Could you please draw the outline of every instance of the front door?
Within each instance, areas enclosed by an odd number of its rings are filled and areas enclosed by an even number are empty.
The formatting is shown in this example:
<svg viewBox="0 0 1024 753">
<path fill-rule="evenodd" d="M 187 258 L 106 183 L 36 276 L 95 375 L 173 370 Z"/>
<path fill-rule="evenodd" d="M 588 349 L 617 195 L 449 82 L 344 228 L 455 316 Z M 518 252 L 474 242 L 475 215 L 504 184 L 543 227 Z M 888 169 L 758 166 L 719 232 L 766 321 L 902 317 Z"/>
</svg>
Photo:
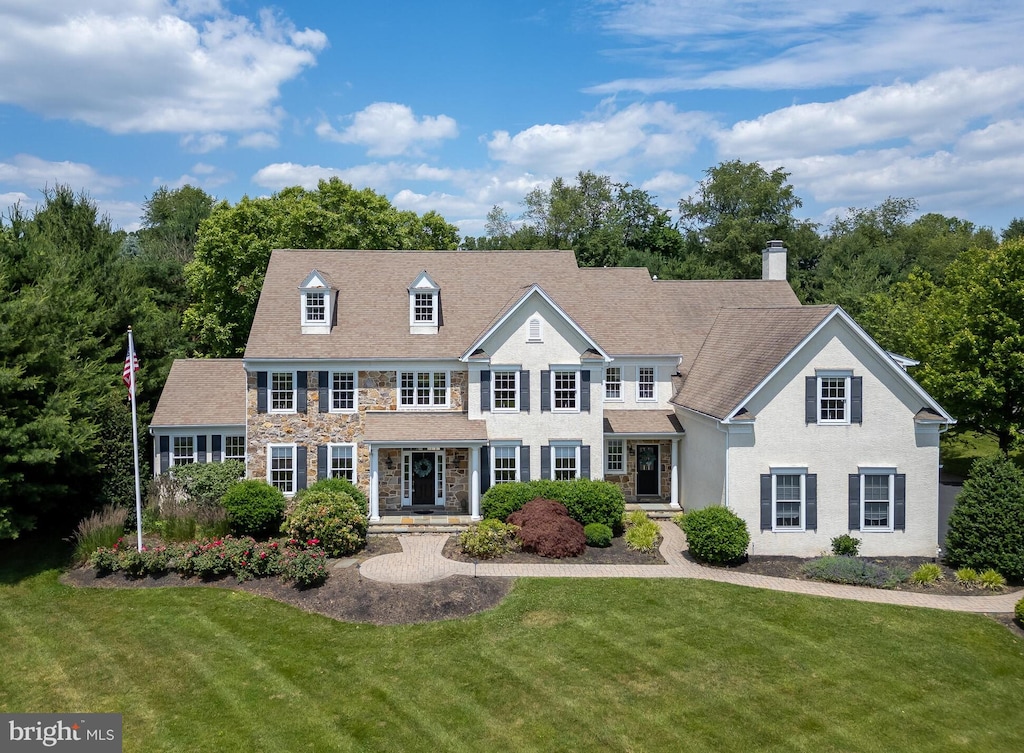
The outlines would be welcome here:
<svg viewBox="0 0 1024 753">
<path fill-rule="evenodd" d="M 637 496 L 651 495 L 655 496 L 660 495 L 659 470 L 659 445 L 637 445 Z"/>
<path fill-rule="evenodd" d="M 421 505 L 435 506 L 436 501 L 436 483 L 437 473 L 435 452 L 412 452 L 411 457 L 411 468 L 412 486 L 411 505 Z"/>
</svg>

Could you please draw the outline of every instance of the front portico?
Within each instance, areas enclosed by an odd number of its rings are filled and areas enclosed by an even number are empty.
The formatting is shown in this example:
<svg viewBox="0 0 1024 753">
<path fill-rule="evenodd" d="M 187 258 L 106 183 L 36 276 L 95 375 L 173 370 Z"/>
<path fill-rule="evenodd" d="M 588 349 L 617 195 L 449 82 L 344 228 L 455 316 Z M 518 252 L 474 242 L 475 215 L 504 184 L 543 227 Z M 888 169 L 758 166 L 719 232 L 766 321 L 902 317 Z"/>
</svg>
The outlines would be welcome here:
<svg viewBox="0 0 1024 753">
<path fill-rule="evenodd" d="M 647 410 L 606 410 L 604 416 L 605 460 L 604 479 L 620 486 L 627 501 L 634 503 L 668 502 L 670 509 L 680 509 L 679 488 L 680 446 L 684 431 L 674 412 Z"/>
</svg>

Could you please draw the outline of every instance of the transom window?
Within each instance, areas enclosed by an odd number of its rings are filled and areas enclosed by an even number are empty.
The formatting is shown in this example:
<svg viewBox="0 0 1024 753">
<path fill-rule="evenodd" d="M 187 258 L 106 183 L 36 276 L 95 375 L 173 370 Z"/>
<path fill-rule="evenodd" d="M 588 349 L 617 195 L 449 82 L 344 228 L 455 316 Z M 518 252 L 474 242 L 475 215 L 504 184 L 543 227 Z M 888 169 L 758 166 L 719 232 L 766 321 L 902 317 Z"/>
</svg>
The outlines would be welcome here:
<svg viewBox="0 0 1024 753">
<path fill-rule="evenodd" d="M 351 444 L 334 444 L 330 446 L 330 451 L 328 475 L 332 478 L 345 478 L 352 482 L 355 482 L 355 446 Z"/>
<path fill-rule="evenodd" d="M 606 468 L 608 473 L 620 473 L 624 472 L 624 441 L 621 439 L 611 439 L 607 441 L 606 454 Z"/>
<path fill-rule="evenodd" d="M 295 490 L 295 447 L 291 445 L 269 445 L 268 482 L 285 494 L 293 494 Z"/>
<path fill-rule="evenodd" d="M 552 465 L 552 476 L 553 480 L 571 480 L 578 477 L 578 446 L 556 445 L 552 449 L 553 460 Z"/>
<path fill-rule="evenodd" d="M 245 460 L 245 436 L 224 436 L 224 458 L 227 460 Z"/>
<path fill-rule="evenodd" d="M 655 367 L 642 366 L 637 368 L 637 400 L 652 400 L 656 399 L 655 390 Z"/>
<path fill-rule="evenodd" d="M 291 412 L 295 410 L 294 372 L 271 372 L 270 407 L 272 412 Z"/>
<path fill-rule="evenodd" d="M 400 382 L 400 404 L 404 407 L 448 407 L 448 373 L 443 372 L 402 372 Z"/>
<path fill-rule="evenodd" d="M 848 403 L 849 399 L 849 376 L 820 376 L 818 380 L 818 394 L 819 400 L 818 413 L 819 423 L 849 423 Z"/>
<path fill-rule="evenodd" d="M 891 511 L 893 498 L 892 492 L 893 487 L 891 474 L 863 474 L 861 478 L 863 529 L 883 529 L 892 527 Z"/>
<path fill-rule="evenodd" d="M 355 409 L 356 396 L 355 381 L 355 376 L 353 372 L 333 372 L 331 379 L 331 411 L 350 411 Z"/>
<path fill-rule="evenodd" d="M 621 390 L 622 386 L 621 367 L 607 367 L 605 373 L 605 400 L 622 400 L 622 395 Z"/>
<path fill-rule="evenodd" d="M 495 371 L 493 375 L 493 410 L 517 410 L 519 371 Z"/>
<path fill-rule="evenodd" d="M 173 438 L 173 454 L 172 465 L 179 465 L 190 464 L 195 462 L 195 456 L 194 452 L 195 442 L 194 437 L 190 436 L 177 436 Z"/>
<path fill-rule="evenodd" d="M 803 474 L 777 474 L 773 476 L 774 482 L 774 524 L 776 529 L 787 528 L 801 528 L 803 524 L 804 478 Z"/>
<path fill-rule="evenodd" d="M 305 321 L 311 323 L 321 323 L 326 321 L 326 313 L 327 309 L 325 292 L 316 292 L 312 291 L 305 293 Z"/>
<path fill-rule="evenodd" d="M 425 293 L 417 291 L 414 295 L 414 312 L 414 322 L 431 323 L 435 321 L 435 294 L 430 292 Z"/>
<path fill-rule="evenodd" d="M 578 401 L 577 397 L 578 387 L 578 371 L 552 371 L 552 380 L 553 406 L 554 410 L 574 411 L 578 409 Z"/>
<path fill-rule="evenodd" d="M 496 485 L 501 483 L 514 482 L 518 480 L 518 465 L 519 447 L 511 445 L 498 445 L 493 447 L 492 483 Z"/>
</svg>

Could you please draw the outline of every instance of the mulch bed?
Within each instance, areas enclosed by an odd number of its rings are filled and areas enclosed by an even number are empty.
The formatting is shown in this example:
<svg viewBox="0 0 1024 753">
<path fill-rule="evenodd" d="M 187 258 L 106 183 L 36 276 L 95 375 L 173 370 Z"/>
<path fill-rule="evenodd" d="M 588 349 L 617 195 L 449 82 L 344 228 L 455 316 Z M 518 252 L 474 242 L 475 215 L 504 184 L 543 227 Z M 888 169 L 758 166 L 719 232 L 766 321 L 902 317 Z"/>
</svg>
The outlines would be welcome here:
<svg viewBox="0 0 1024 753">
<path fill-rule="evenodd" d="M 623 536 L 612 538 L 612 545 L 604 548 L 587 547 L 582 555 L 561 559 L 554 559 L 527 552 L 513 552 L 498 558 L 476 561 L 499 562 L 503 564 L 611 564 L 634 565 L 662 565 L 667 564 L 658 551 L 643 553 L 629 549 Z M 457 540 L 457 536 L 451 536 L 445 544 L 442 555 L 449 559 L 465 562 L 473 562 L 474 558 L 462 552 Z"/>
</svg>

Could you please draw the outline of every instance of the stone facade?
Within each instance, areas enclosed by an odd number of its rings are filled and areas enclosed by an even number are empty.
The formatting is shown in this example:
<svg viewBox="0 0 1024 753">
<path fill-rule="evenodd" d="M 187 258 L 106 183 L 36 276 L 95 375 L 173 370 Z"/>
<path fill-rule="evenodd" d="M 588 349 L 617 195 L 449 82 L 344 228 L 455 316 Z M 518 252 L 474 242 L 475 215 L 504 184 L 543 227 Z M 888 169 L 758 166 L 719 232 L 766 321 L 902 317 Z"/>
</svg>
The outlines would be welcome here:
<svg viewBox="0 0 1024 753">
<path fill-rule="evenodd" d="M 671 486 L 671 440 L 630 440 L 624 442 L 624 459 L 626 463 L 625 473 L 616 474 L 604 473 L 604 480 L 614 483 L 620 487 L 627 501 L 634 502 L 640 501 L 657 502 L 670 502 Z M 636 493 L 637 485 L 637 463 L 636 446 L 641 445 L 657 445 L 659 449 L 659 496 L 646 495 L 638 497 Z"/>
</svg>

